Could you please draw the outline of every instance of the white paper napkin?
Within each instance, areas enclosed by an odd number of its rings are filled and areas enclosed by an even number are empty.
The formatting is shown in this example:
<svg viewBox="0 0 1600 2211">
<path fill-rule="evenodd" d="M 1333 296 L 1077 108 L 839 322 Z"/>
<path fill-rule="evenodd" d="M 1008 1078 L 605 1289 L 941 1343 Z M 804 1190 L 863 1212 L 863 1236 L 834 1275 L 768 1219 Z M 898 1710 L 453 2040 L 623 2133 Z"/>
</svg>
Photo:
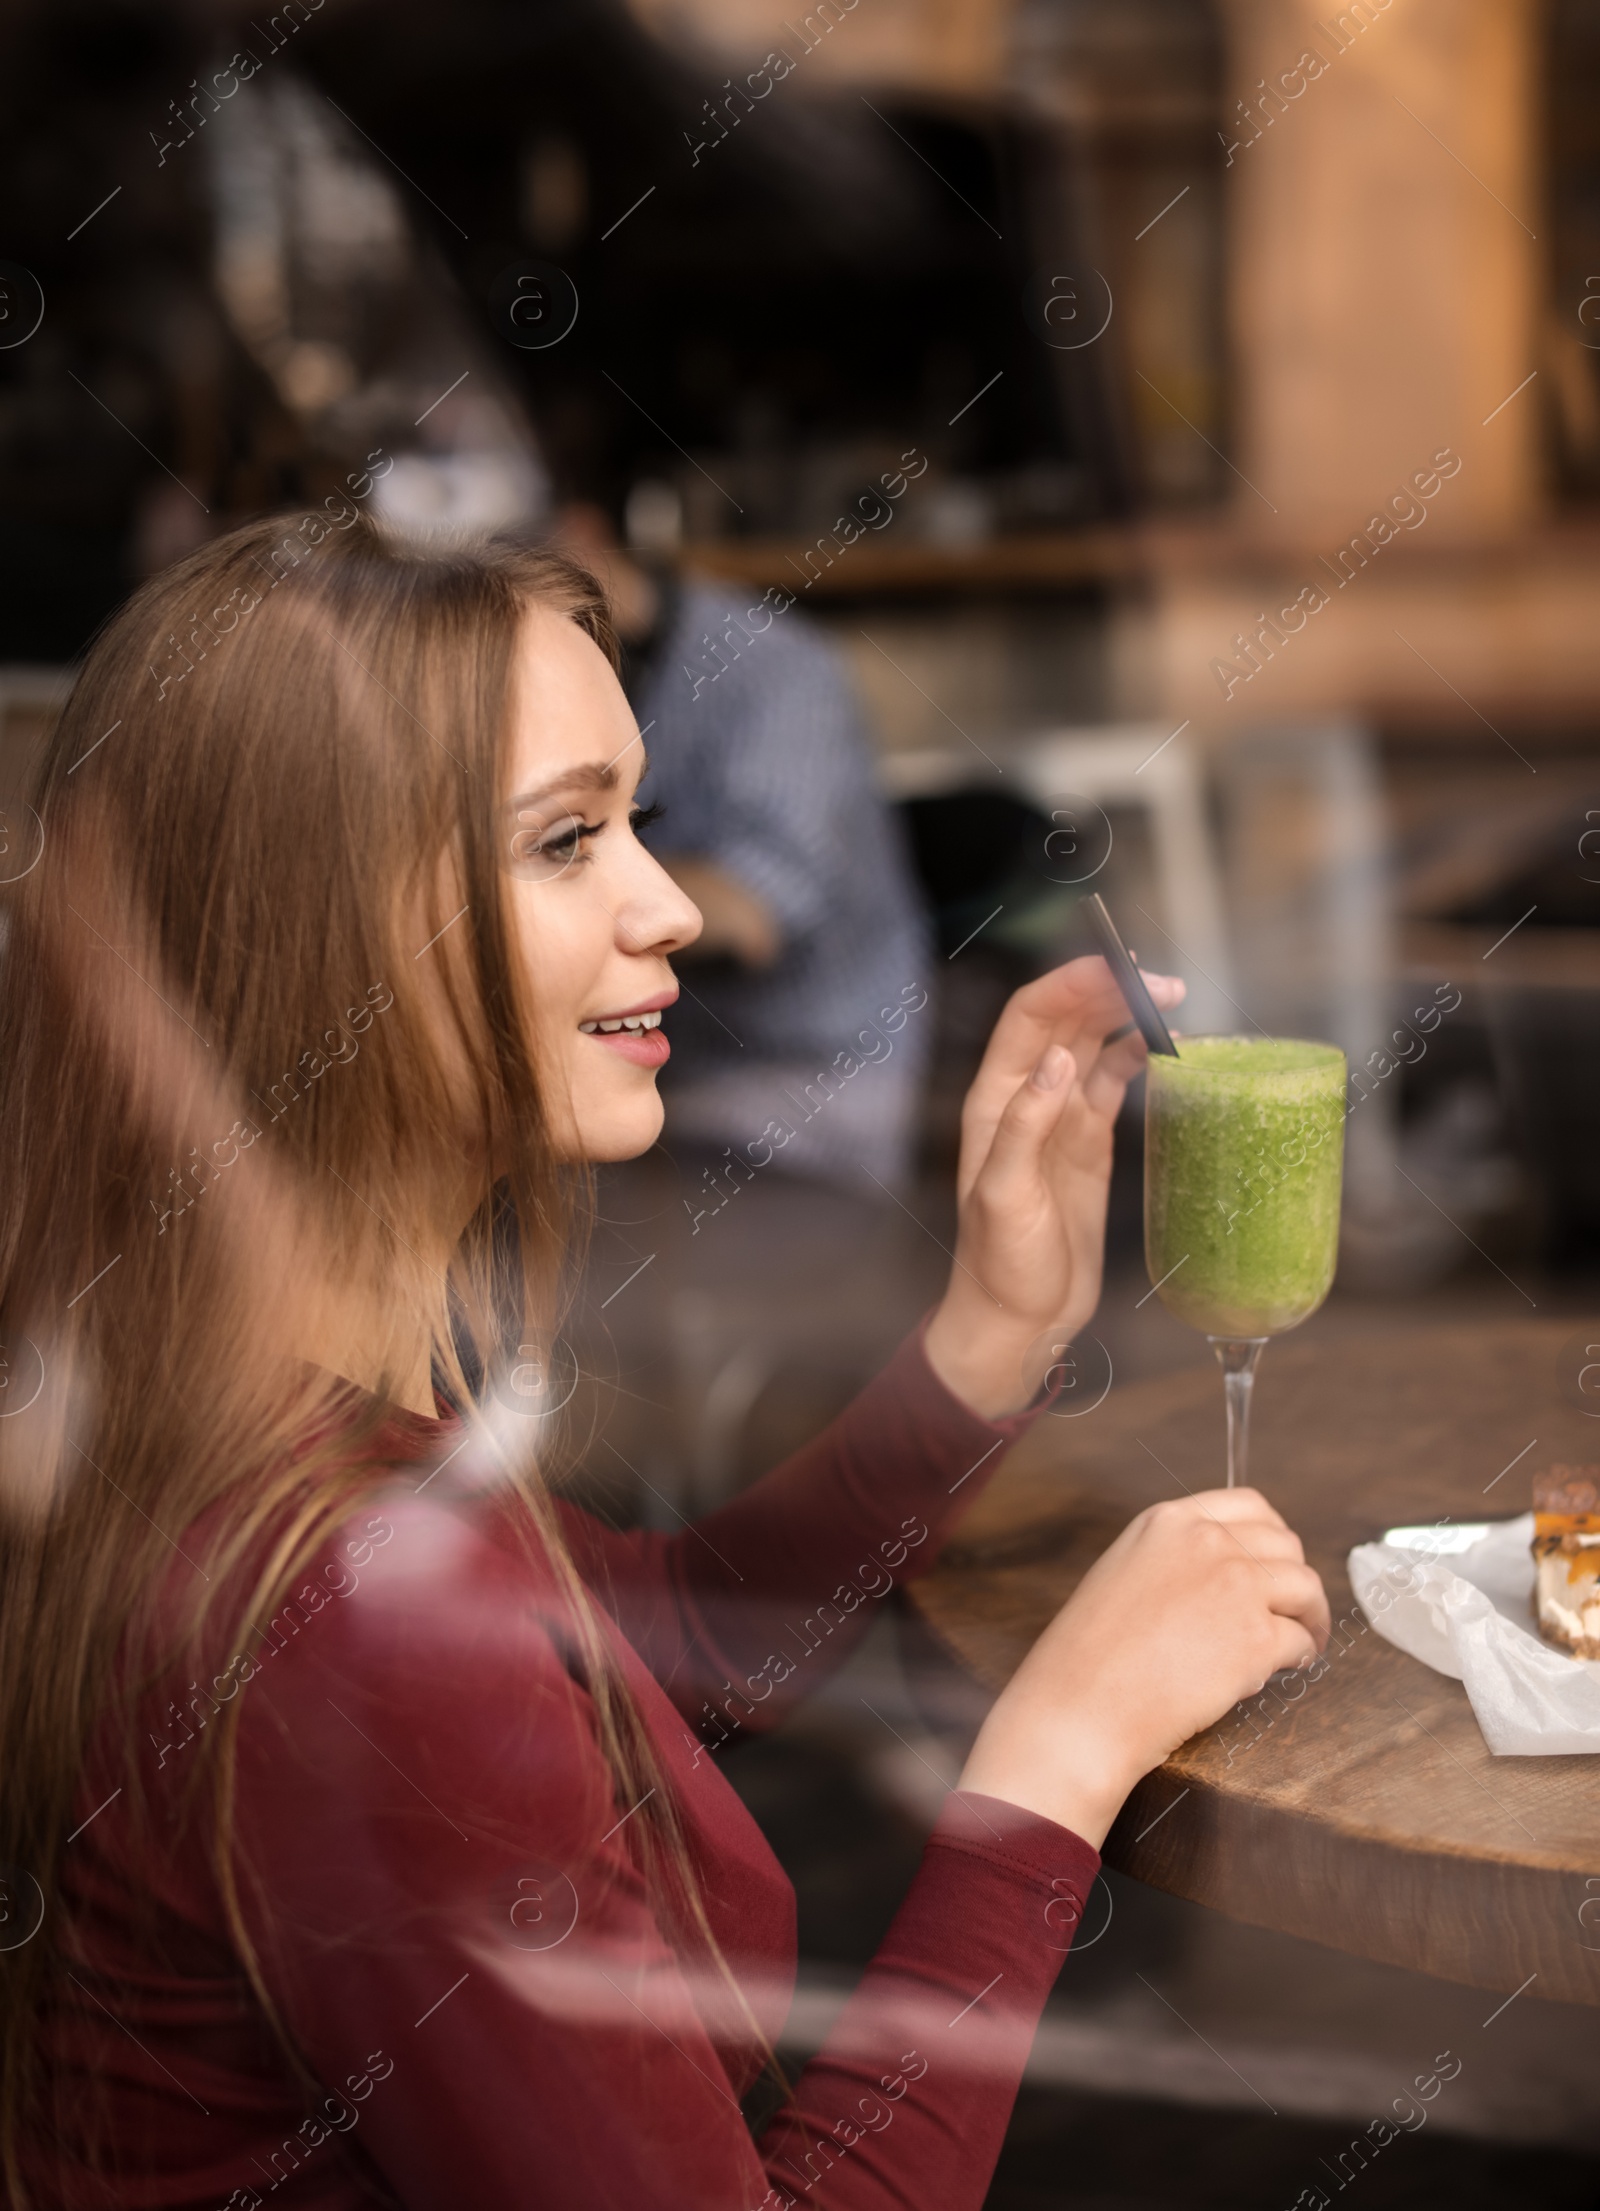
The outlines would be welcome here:
<svg viewBox="0 0 1600 2211">
<path fill-rule="evenodd" d="M 1576 1659 L 1541 1638 L 1533 1618 L 1532 1512 L 1506 1523 L 1390 1529 L 1382 1542 L 1358 1546 L 1349 1553 L 1348 1568 L 1356 1598 L 1372 1626 L 1395 1646 L 1463 1683 L 1486 1742 L 1495 1755 L 1600 1754 L 1600 1663 Z"/>
</svg>

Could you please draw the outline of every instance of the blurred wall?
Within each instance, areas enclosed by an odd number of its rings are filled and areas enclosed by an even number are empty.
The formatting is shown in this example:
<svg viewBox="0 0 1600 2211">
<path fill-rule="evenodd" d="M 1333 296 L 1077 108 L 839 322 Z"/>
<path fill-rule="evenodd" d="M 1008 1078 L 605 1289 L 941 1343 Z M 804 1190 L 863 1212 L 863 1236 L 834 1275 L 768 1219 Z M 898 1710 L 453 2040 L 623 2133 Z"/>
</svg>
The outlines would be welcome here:
<svg viewBox="0 0 1600 2211">
<path fill-rule="evenodd" d="M 1259 720 L 1349 708 L 1401 725 L 1453 725 L 1469 714 L 1552 722 L 1588 715 L 1600 681 L 1600 636 L 1590 612 L 1600 577 L 1600 547 L 1589 524 L 1554 519 L 1542 462 L 1550 363 L 1540 304 L 1548 284 L 1547 199 L 1539 157 L 1545 11 L 1536 0 L 1377 0 L 1319 14 L 1311 0 L 1225 0 L 1229 90 L 1225 114 L 1234 476 L 1220 527 L 1165 534 L 1153 548 L 1151 601 L 1125 610 L 1117 651 L 1118 697 L 1129 709 L 1191 716 L 1215 734 Z"/>
</svg>

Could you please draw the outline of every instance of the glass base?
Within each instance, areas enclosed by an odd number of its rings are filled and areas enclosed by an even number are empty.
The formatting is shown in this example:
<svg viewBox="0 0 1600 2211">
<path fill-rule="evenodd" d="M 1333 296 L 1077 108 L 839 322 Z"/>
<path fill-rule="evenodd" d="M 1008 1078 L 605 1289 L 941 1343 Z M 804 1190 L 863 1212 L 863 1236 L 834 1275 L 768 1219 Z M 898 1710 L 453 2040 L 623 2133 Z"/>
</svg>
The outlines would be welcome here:
<svg viewBox="0 0 1600 2211">
<path fill-rule="evenodd" d="M 1256 1366 L 1267 1337 L 1236 1338 L 1207 1335 L 1223 1371 L 1227 1422 L 1227 1487 L 1243 1486 L 1248 1480 L 1249 1415 Z"/>
</svg>

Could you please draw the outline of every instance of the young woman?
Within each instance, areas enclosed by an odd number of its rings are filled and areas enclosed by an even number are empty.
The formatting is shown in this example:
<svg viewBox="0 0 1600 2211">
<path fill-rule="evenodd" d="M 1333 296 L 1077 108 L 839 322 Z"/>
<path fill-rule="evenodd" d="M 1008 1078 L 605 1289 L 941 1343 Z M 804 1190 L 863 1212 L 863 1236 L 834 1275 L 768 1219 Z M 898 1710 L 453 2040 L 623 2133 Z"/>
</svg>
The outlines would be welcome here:
<svg viewBox="0 0 1600 2211">
<path fill-rule="evenodd" d="M 740 2106 L 772 2064 L 795 1970 L 793 1896 L 718 1759 L 823 1679 L 886 1591 L 926 1568 L 1097 1301 L 1113 1116 L 1141 1054 L 1101 962 L 1080 960 L 1019 992 L 1000 1021 L 964 1114 L 957 1260 L 940 1307 L 830 1431 L 685 1535 L 614 1534 L 556 1494 L 561 1314 L 580 1244 L 586 1168 L 653 1143 L 672 965 L 699 916 L 636 838 L 641 743 L 612 672 L 604 608 L 581 570 L 527 550 L 406 553 L 332 500 L 326 515 L 241 529 L 141 589 L 91 652 L 14 835 L 0 1040 L 0 1569 L 0 2060 L 9 2195 L 43 2206 L 460 2205 L 978 2207 L 1033 2033 L 1121 1798 L 1171 1748 L 1322 1643 L 1328 1613 L 1294 1534 L 1248 1489 L 1156 1505 L 1111 1546 L 993 1707 L 889 1937 L 825 2048 L 754 2134 Z M 515 1213 L 520 1278 L 496 1281 L 495 1206 Z"/>
</svg>

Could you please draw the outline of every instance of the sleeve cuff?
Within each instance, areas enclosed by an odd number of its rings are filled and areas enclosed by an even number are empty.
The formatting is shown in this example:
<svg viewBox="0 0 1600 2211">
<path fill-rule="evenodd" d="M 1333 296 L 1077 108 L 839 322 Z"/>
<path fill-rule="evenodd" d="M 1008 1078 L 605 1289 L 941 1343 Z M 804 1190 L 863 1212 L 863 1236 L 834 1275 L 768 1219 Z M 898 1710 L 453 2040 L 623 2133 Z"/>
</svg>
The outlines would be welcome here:
<svg viewBox="0 0 1600 2211">
<path fill-rule="evenodd" d="M 976 1791 L 955 1790 L 942 1809 L 929 1840 L 981 1858 L 1041 1888 L 1045 1898 L 1059 1895 L 1062 1882 L 1080 1886 L 1079 1908 L 1102 1864 L 1099 1851 L 1075 1832 L 1044 1816 Z"/>
<path fill-rule="evenodd" d="M 1006 1993 L 995 2002 L 1030 2032 L 1080 1925 L 1101 1863 L 1099 1851 L 1075 1833 L 1039 1815 L 976 1792 L 956 1791 L 947 1799 L 925 1849 L 921 1869 L 874 1963 L 882 1968 L 974 1994 L 1004 1981 Z"/>
<path fill-rule="evenodd" d="M 1047 1990 L 1083 1922 L 1091 1888 L 1101 1868 L 1101 1853 L 1078 1834 L 1039 1814 L 978 1792 L 957 1790 L 947 1799 L 926 1846 L 930 1856 L 952 1853 L 971 1867 L 974 1861 L 1005 1882 L 1016 1898 L 1007 1915 L 1014 1968 L 1036 1979 L 1041 1993 Z"/>
</svg>

